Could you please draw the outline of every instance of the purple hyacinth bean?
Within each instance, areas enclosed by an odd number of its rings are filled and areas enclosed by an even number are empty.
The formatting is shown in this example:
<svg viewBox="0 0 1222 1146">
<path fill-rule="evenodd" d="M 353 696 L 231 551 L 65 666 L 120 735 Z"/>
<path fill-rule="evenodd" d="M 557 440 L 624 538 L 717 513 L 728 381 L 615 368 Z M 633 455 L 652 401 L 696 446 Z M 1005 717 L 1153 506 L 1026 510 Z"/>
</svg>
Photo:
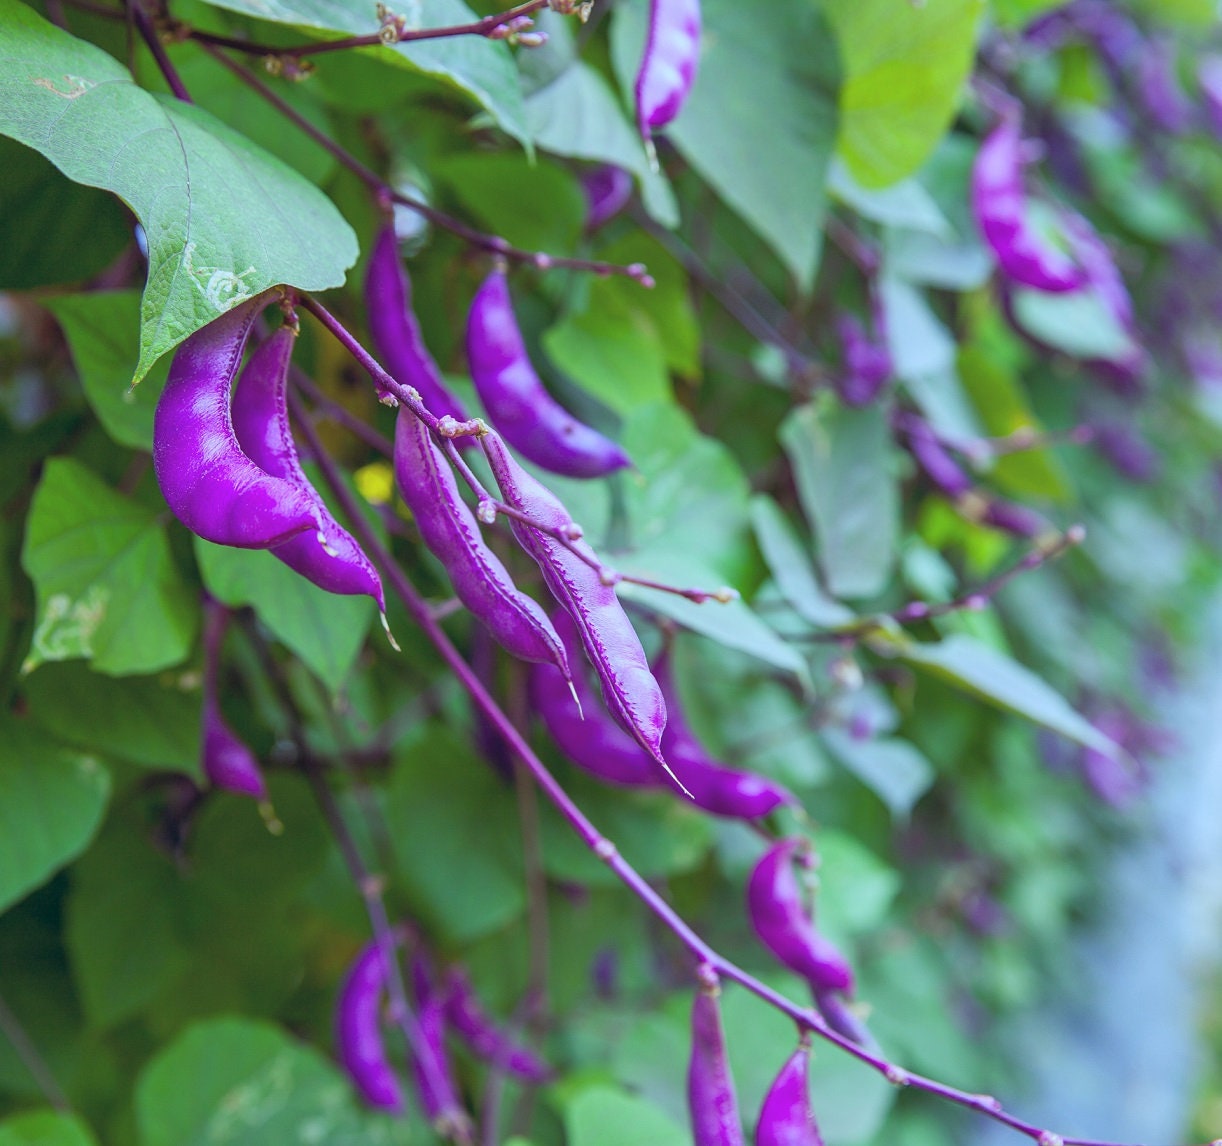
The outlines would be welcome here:
<svg viewBox="0 0 1222 1146">
<path fill-rule="evenodd" d="M 627 204 L 633 192 L 633 177 L 626 169 L 612 164 L 603 164 L 583 171 L 580 178 L 587 205 L 585 231 L 590 234 L 602 226 L 621 211 Z"/>
<path fill-rule="evenodd" d="M 387 971 L 380 946 L 374 941 L 364 947 L 352 963 L 340 992 L 336 1015 L 336 1040 L 341 1064 L 365 1100 L 373 1107 L 401 1114 L 405 1108 L 402 1089 L 387 1056 L 381 1029 L 381 1008 L 386 987 Z"/>
<path fill-rule="evenodd" d="M 957 499 L 972 492 L 973 484 L 970 478 L 941 443 L 928 423 L 916 417 L 904 418 L 905 444 L 922 471 L 938 490 L 952 499 Z"/>
<path fill-rule="evenodd" d="M 517 589 L 503 563 L 484 542 L 474 515 L 459 493 L 453 471 L 422 421 L 402 407 L 397 418 L 394 451 L 394 465 L 397 483 L 425 543 L 446 569 L 458 597 L 504 648 L 523 660 L 551 663 L 567 678 L 570 669 L 563 645 L 543 610 L 534 600 Z"/>
<path fill-rule="evenodd" d="M 273 555 L 311 582 L 329 592 L 344 595 L 363 594 L 372 597 L 384 616 L 385 601 L 380 577 L 355 539 L 337 522 L 302 470 L 290 426 L 287 407 L 287 376 L 297 331 L 288 324 L 281 326 L 253 352 L 241 374 L 232 401 L 232 421 L 240 447 L 263 471 L 294 486 L 303 496 L 313 499 L 322 542 L 314 534 L 297 536 L 270 549 Z"/>
<path fill-rule="evenodd" d="M 495 267 L 477 292 L 470 307 L 466 337 L 467 355 L 473 382 L 491 421 L 508 442 L 525 457 L 551 472 L 574 478 L 596 478 L 631 465 L 630 459 L 616 443 L 573 417 L 548 394 L 531 363 L 515 317 L 504 271 Z"/>
<path fill-rule="evenodd" d="M 809 1044 L 804 1040 L 783 1066 L 765 1096 L 756 1129 L 755 1146 L 822 1146 L 822 1140 L 810 1100 L 808 1075 L 810 1052 Z"/>
<path fill-rule="evenodd" d="M 846 960 L 833 944 L 819 933 L 803 905 L 801 888 L 793 870 L 794 857 L 805 845 L 801 839 L 783 839 L 766 852 L 753 870 L 747 889 L 748 906 L 752 925 L 757 935 L 779 961 L 807 979 L 814 991 L 828 990 L 851 993 L 854 985 L 853 973 Z"/>
<path fill-rule="evenodd" d="M 258 761 L 247 745 L 237 736 L 223 718 L 215 697 L 206 697 L 203 709 L 203 729 L 201 749 L 201 767 L 212 786 L 262 800 L 267 796 L 266 786 Z"/>
<path fill-rule="evenodd" d="M 468 1126 L 470 1120 L 459 1099 L 445 1045 L 446 1023 L 446 1002 L 439 994 L 431 994 L 418 1001 L 417 1020 L 420 1033 L 428 1049 L 431 1069 L 425 1070 L 417 1057 L 412 1057 L 412 1076 L 422 1109 L 433 1127 L 444 1132 L 457 1127 Z"/>
<path fill-rule="evenodd" d="M 153 461 L 157 480 L 169 508 L 188 529 L 209 542 L 244 548 L 269 548 L 307 530 L 319 530 L 316 502 L 290 483 L 268 474 L 244 453 L 235 435 L 230 412 L 231 389 L 252 324 L 272 298 L 268 293 L 238 305 L 190 336 L 177 350 L 154 419 Z"/>
<path fill-rule="evenodd" d="M 878 1052 L 880 1048 L 876 1040 L 863 1021 L 845 1000 L 840 992 L 831 990 L 815 990 L 813 994 L 816 1007 L 830 1028 L 855 1043 L 872 1052 Z"/>
<path fill-rule="evenodd" d="M 642 138 L 648 141 L 654 131 L 665 127 L 677 117 L 694 83 L 699 58 L 702 20 L 700 0 L 651 0 L 646 44 L 634 87 L 637 122 Z"/>
<path fill-rule="evenodd" d="M 873 341 L 860 320 L 847 312 L 836 317 L 835 327 L 842 347 L 843 365 L 841 374 L 836 378 L 836 388 L 840 397 L 847 405 L 860 408 L 871 404 L 893 372 L 893 361 L 885 343 Z"/>
<path fill-rule="evenodd" d="M 1065 292 L 1081 288 L 1086 282 L 1086 273 L 1069 255 L 1039 233 L 1031 220 L 1023 180 L 1023 157 L 1020 109 L 1015 105 L 1006 108 L 997 124 L 982 143 L 973 166 L 971 182 L 971 205 L 978 227 L 992 250 L 1004 275 L 1015 282 L 1050 292 Z"/>
<path fill-rule="evenodd" d="M 399 254 L 398 244 L 393 225 L 386 223 L 379 231 L 370 254 L 365 278 L 365 299 L 371 340 L 386 369 L 397 381 L 418 391 L 425 406 L 437 417 L 449 415 L 460 421 L 467 420 L 461 404 L 445 384 L 440 371 L 428 350 L 411 307 L 411 284 Z"/>
<path fill-rule="evenodd" d="M 671 779 L 675 779 L 663 755 L 661 741 L 666 722 L 665 700 L 650 668 L 639 638 L 610 584 L 581 555 L 598 564 L 593 551 L 580 540 L 572 542 L 576 553 L 553 536 L 516 520 L 511 525 L 522 548 L 535 560 L 551 593 L 576 625 L 582 645 L 598 676 L 607 708 Z M 480 440 L 504 500 L 513 508 L 545 526 L 572 536 L 575 525 L 560 499 L 517 464 L 498 435 L 488 431 Z"/>
<path fill-rule="evenodd" d="M 687 1081 L 688 1104 L 695 1146 L 742 1146 L 743 1137 L 734 1085 L 730 1070 L 718 1002 L 720 991 L 713 968 L 704 965 L 700 971 L 700 984 L 695 994 L 691 1017 L 692 1046 Z"/>
<path fill-rule="evenodd" d="M 476 1055 L 499 1068 L 529 1083 L 540 1085 L 552 1080 L 554 1073 L 547 1063 L 530 1049 L 516 1042 L 497 1027 L 483 1010 L 464 971 L 454 967 L 447 975 L 445 994 L 445 1015 L 454 1031 L 462 1038 Z"/>
<path fill-rule="evenodd" d="M 1171 134 L 1182 135 L 1191 129 L 1193 118 L 1193 110 L 1177 78 L 1174 46 L 1166 39 L 1146 43 L 1136 59 L 1137 91 L 1143 107 L 1158 128 Z"/>
<path fill-rule="evenodd" d="M 1093 425 L 1092 444 L 1097 451 L 1122 475 L 1137 483 L 1149 483 L 1157 477 L 1160 467 L 1160 457 L 1144 438 L 1134 429 L 1121 423 L 1107 422 Z"/>
</svg>

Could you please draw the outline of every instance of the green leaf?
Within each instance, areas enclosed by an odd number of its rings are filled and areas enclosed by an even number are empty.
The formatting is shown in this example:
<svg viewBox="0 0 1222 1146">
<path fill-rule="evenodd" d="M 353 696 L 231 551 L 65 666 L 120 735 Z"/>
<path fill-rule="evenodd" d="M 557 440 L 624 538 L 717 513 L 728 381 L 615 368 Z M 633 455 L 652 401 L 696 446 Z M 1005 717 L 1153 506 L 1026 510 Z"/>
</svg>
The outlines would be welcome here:
<svg viewBox="0 0 1222 1146">
<path fill-rule="evenodd" d="M 449 36 L 360 50 L 441 80 L 480 103 L 505 132 L 526 145 L 531 141 L 515 61 L 505 44 L 483 36 Z M 380 29 L 374 5 L 353 4 L 348 0 L 208 0 L 215 6 L 269 21 L 332 34 L 323 38 L 373 34 Z M 405 17 L 405 27 L 412 31 L 467 24 L 478 18 L 462 0 L 429 0 L 427 5 L 401 5 L 391 10 Z"/>
<path fill-rule="evenodd" d="M 94 757 L 66 750 L 26 722 L 8 716 L 0 719 L 0 912 L 7 909 L 85 849 L 100 824 L 110 793 L 110 775 Z"/>
<path fill-rule="evenodd" d="M 837 405 L 806 405 L 795 410 L 784 422 L 779 434 L 794 473 L 803 508 L 815 531 L 820 563 L 830 592 L 837 597 L 861 598 L 876 595 L 886 587 L 896 558 L 899 499 L 893 464 L 891 436 L 885 411 L 876 407 L 854 410 Z"/>
<path fill-rule="evenodd" d="M 864 218 L 890 227 L 901 228 L 935 236 L 945 236 L 953 232 L 949 223 L 929 191 L 914 179 L 907 179 L 882 188 L 865 188 L 858 184 L 842 160 L 838 156 L 831 164 L 828 183 L 830 193 Z"/>
<path fill-rule="evenodd" d="M 922 753 L 908 741 L 888 738 L 874 738 L 858 739 L 838 728 L 825 728 L 822 733 L 824 743 L 840 763 L 880 797 L 895 818 L 905 818 L 919 799 L 934 782 L 934 770 Z"/>
<path fill-rule="evenodd" d="M 109 435 L 121 445 L 151 452 L 154 413 L 170 367 L 166 360 L 154 366 L 142 385 L 132 390 L 129 385 L 139 357 L 138 331 L 141 300 L 137 291 L 87 292 L 49 299 L 45 302 L 64 330 L 86 398 Z"/>
<path fill-rule="evenodd" d="M 0 168 L 5 174 L 0 190 L 0 216 L 5 228 L 0 248 L 0 289 L 21 290 L 88 279 L 102 271 L 134 237 L 121 207 L 110 195 L 68 181 L 36 151 L 0 136 Z"/>
<path fill-rule="evenodd" d="M 329 593 L 305 579 L 267 551 L 237 549 L 213 544 L 195 537 L 195 551 L 205 585 L 214 597 L 231 607 L 252 606 L 267 628 L 333 690 L 343 685 L 366 638 L 375 609 L 373 600 L 364 596 L 343 596 Z"/>
<path fill-rule="evenodd" d="M 840 128 L 837 148 L 858 183 L 867 188 L 885 187 L 913 174 L 926 161 L 949 126 L 961 98 L 972 65 L 978 29 L 986 7 L 985 0 L 927 0 L 919 5 L 885 0 L 822 0 L 822 7 L 836 32 L 845 76 L 840 96 Z"/>
<path fill-rule="evenodd" d="M 37 621 L 25 672 L 44 662 L 87 657 L 97 671 L 114 675 L 152 671 L 180 663 L 191 649 L 199 616 L 195 604 L 172 559 L 165 531 L 156 512 L 115 493 L 83 465 L 70 458 L 52 458 L 47 464 L 32 503 L 21 562 L 37 588 Z"/>
<path fill-rule="evenodd" d="M 346 1079 L 316 1050 L 298 1042 L 271 1025 L 238 1018 L 218 1018 L 194 1024 L 152 1059 L 137 1081 L 135 1103 L 140 1146 L 270 1146 L 275 1143 L 325 1143 L 329 1146 L 352 1146 L 401 1140 L 369 1133 Z"/>
<path fill-rule="evenodd" d="M 675 1122 L 663 1111 L 647 1100 L 633 1096 L 621 1090 L 603 1086 L 592 1086 L 582 1089 L 564 1108 L 564 1120 L 568 1146 L 690 1146 L 691 1136 L 687 1128 Z"/>
<path fill-rule="evenodd" d="M 69 743 L 155 769 L 173 769 L 199 776 L 200 701 L 198 692 L 185 692 L 176 681 L 155 677 L 111 677 L 91 673 L 82 661 L 45 665 L 23 681 L 23 691 L 33 718 L 43 727 Z"/>
<path fill-rule="evenodd" d="M 525 904 L 520 835 L 512 791 L 448 729 L 434 726 L 403 747 L 396 761 L 386 799 L 388 820 L 394 827 L 395 856 L 407 894 L 426 920 L 455 942 L 465 942 L 505 925 L 521 913 Z"/>
<path fill-rule="evenodd" d="M 1010 657 L 968 636 L 953 635 L 936 644 L 904 643 L 898 647 L 898 656 L 917 667 L 925 669 L 1003 710 L 1015 713 L 1109 756 L 1116 757 L 1123 751 L 1081 715 L 1055 690 L 1036 674 Z"/>
<path fill-rule="evenodd" d="M 826 200 L 826 182 L 836 129 L 835 91 L 840 78 L 828 26 L 808 0 L 777 0 L 765 5 L 746 5 L 734 0 L 704 0 L 703 11 L 704 34 L 695 84 L 677 120 L 668 128 L 668 136 L 719 196 L 770 245 L 804 291 L 811 287 L 818 262 Z M 645 37 L 646 4 L 640 2 L 615 6 L 612 53 L 621 88 L 631 92 Z M 759 108 L 768 108 L 767 127 L 762 131 Z"/>
<path fill-rule="evenodd" d="M 892 904 L 903 883 L 898 872 L 885 864 L 871 851 L 847 833 L 823 826 L 818 833 L 819 885 L 817 912 L 820 929 L 834 937 L 867 934 L 883 925 Z"/>
<path fill-rule="evenodd" d="M 1095 290 L 1086 290 L 1055 294 L 1049 292 L 1016 287 L 1011 294 L 1011 303 L 1017 323 L 1025 332 L 1046 345 L 1077 358 L 1121 359 L 1135 350 L 1133 339 L 1116 318 L 1111 309 Z"/>
<path fill-rule="evenodd" d="M 142 305 L 141 349 L 133 381 L 139 381 L 160 356 L 236 303 L 279 283 L 314 291 L 340 285 L 357 255 L 356 237 L 328 199 L 307 180 L 204 111 L 166 96 L 153 95 L 136 86 L 127 70 L 106 52 L 53 26 L 17 0 L 0 0 L 0 23 L 6 31 L 5 60 L 0 89 L 0 132 L 35 148 L 73 181 L 113 191 L 132 208 L 144 227 L 150 248 L 149 274 Z"/>
<path fill-rule="evenodd" d="M 775 501 L 764 494 L 757 494 L 751 502 L 751 520 L 758 541 L 770 571 L 782 595 L 803 618 L 819 628 L 831 628 L 851 623 L 855 616 L 852 610 L 830 597 L 819 584 L 810 557 L 791 524 Z"/>
<path fill-rule="evenodd" d="M 87 1126 L 76 1116 L 47 1110 L 26 1112 L 9 1118 L 0 1123 L 0 1146 L 95 1146 L 96 1140 Z"/>
</svg>

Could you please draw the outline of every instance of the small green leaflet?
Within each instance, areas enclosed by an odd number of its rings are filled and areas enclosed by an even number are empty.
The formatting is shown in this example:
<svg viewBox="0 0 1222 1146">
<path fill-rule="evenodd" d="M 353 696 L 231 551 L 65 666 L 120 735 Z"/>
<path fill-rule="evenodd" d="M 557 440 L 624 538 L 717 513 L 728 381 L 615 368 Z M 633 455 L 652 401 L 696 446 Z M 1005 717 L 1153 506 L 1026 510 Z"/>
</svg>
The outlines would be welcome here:
<svg viewBox="0 0 1222 1146">
<path fill-rule="evenodd" d="M 94 1146 L 96 1140 L 83 1122 L 74 1115 L 45 1110 L 41 1111 L 30 1111 L 11 1117 L 0 1124 L 0 1146 Z"/>
<path fill-rule="evenodd" d="M 505 44 L 479 36 L 465 35 L 402 43 L 390 48 L 381 46 L 365 50 L 429 76 L 439 78 L 475 99 L 506 133 L 529 147 L 530 141 L 521 87 L 514 59 Z M 265 20 L 331 34 L 325 38 L 378 33 L 375 3 L 354 3 L 350 0 L 207 0 L 214 6 Z M 429 0 L 425 3 L 388 5 L 396 14 L 404 16 L 409 30 L 467 25 L 478 18 L 461 0 Z"/>
<path fill-rule="evenodd" d="M 236 303 L 279 283 L 315 291 L 341 285 L 358 252 L 355 235 L 331 202 L 309 181 L 203 110 L 138 88 L 127 70 L 106 52 L 53 26 L 17 0 L 0 0 L 0 132 L 36 149 L 75 182 L 112 191 L 131 207 L 145 229 L 149 245 L 149 274 L 143 297 L 140 354 L 133 381 L 139 382 L 158 358 Z"/>
</svg>

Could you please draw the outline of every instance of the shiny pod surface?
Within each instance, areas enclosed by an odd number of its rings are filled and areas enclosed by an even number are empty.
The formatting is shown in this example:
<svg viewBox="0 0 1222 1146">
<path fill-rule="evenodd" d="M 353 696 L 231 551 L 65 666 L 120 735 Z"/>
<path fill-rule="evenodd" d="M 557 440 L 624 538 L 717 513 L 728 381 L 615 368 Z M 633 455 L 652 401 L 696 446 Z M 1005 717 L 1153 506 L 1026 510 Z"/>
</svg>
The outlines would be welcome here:
<svg viewBox="0 0 1222 1146">
<path fill-rule="evenodd" d="M 802 1044 L 786 1062 L 768 1091 L 762 1104 L 755 1137 L 755 1146 L 822 1146 L 822 1140 L 810 1101 L 808 1075 L 810 1053 L 808 1045 Z"/>
<path fill-rule="evenodd" d="M 702 984 L 695 993 L 691 1017 L 691 1054 L 687 1079 L 688 1106 L 695 1146 L 742 1146 L 744 1140 L 733 1080 L 731 1075 L 720 1014 L 718 988 Z"/>
<path fill-rule="evenodd" d="M 251 750 L 233 731 L 225 721 L 214 698 L 210 697 L 205 700 L 203 712 L 203 731 L 201 743 L 201 767 L 212 786 L 261 800 L 267 798 L 266 785 L 258 762 Z"/>
<path fill-rule="evenodd" d="M 338 1000 L 336 1018 L 336 1041 L 340 1062 L 365 1100 L 373 1107 L 397 1113 L 405 1109 L 402 1089 L 387 1056 L 381 1028 L 381 1009 L 387 973 L 381 950 L 376 942 L 370 942 L 357 954 L 345 978 Z"/>
<path fill-rule="evenodd" d="M 646 44 L 634 87 L 638 126 L 643 138 L 648 139 L 653 131 L 665 127 L 677 117 L 694 83 L 699 58 L 702 22 L 700 0 L 651 0 Z"/>
</svg>

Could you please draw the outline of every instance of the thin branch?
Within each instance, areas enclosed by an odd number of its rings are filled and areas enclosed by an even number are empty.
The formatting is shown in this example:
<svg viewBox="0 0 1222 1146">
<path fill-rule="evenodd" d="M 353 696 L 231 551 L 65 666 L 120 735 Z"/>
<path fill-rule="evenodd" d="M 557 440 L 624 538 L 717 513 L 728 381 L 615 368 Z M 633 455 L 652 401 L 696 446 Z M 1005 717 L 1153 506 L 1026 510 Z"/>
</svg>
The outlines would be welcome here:
<svg viewBox="0 0 1222 1146">
<path fill-rule="evenodd" d="M 0 1034 L 4 1035 L 50 1105 L 60 1112 L 71 1113 L 71 1104 L 39 1051 L 18 1019 L 4 999 L 0 996 Z"/>
<path fill-rule="evenodd" d="M 169 58 L 150 17 L 145 11 L 140 0 L 134 0 L 128 6 L 136 28 L 152 54 L 159 69 L 175 97 L 185 103 L 193 103 L 185 86 Z"/>
</svg>

